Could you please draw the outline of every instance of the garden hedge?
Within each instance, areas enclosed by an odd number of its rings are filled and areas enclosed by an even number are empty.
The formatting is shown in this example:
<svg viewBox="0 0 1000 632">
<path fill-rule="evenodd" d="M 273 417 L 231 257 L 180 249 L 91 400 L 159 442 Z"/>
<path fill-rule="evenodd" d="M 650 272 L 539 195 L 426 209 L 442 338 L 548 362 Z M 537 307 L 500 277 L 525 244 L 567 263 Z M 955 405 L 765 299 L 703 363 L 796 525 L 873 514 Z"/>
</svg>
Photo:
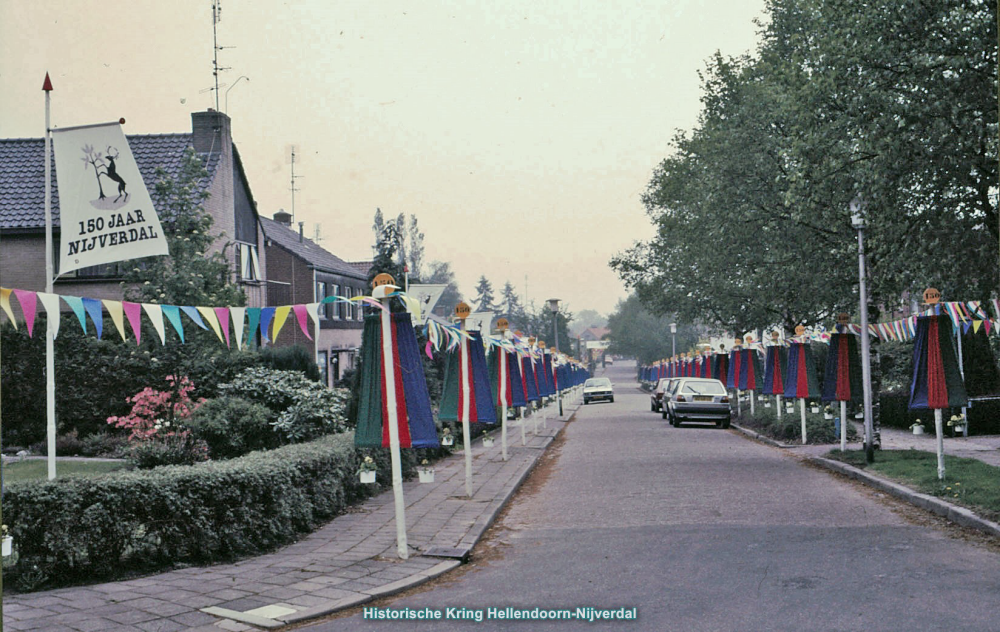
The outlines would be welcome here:
<svg viewBox="0 0 1000 632">
<path fill-rule="evenodd" d="M 390 482 L 390 463 L 387 449 L 355 450 L 351 432 L 229 460 L 115 473 L 92 478 L 72 477 L 50 481 L 17 482 L 7 485 L 3 499 L 4 519 L 14 535 L 17 564 L 4 570 L 6 585 L 27 590 L 116 577 L 184 565 L 216 562 L 264 552 L 291 542 L 343 512 L 347 505 L 378 492 L 381 485 L 360 485 L 356 472 L 364 455 L 375 457 L 382 486 Z M 403 475 L 411 474 L 419 460 L 442 454 L 436 450 L 403 450 Z"/>
</svg>

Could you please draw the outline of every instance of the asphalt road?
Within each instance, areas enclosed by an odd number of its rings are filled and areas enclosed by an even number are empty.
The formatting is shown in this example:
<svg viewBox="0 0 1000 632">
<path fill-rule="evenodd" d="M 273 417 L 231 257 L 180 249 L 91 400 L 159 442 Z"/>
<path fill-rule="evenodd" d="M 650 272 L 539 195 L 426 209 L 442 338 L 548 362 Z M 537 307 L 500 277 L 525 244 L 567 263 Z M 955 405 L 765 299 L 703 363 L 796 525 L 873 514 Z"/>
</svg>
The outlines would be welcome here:
<svg viewBox="0 0 1000 632">
<path fill-rule="evenodd" d="M 777 630 L 866 631 L 1000 631 L 1000 554 L 983 544 L 967 541 L 887 499 L 805 465 L 787 454 L 709 425 L 672 428 L 648 407 L 648 395 L 636 389 L 632 366 L 616 366 L 607 370 L 616 387 L 616 403 L 583 406 L 566 430 L 554 456 L 521 491 L 488 540 L 477 547 L 475 566 L 431 587 L 376 603 L 377 608 L 430 609 L 448 617 L 447 608 L 483 609 L 484 620 L 366 621 L 361 613 L 309 626 L 312 632 L 340 630 L 582 630 L 729 631 Z M 486 607 L 522 608 L 637 608 L 635 622 L 515 621 L 485 619 Z"/>
</svg>

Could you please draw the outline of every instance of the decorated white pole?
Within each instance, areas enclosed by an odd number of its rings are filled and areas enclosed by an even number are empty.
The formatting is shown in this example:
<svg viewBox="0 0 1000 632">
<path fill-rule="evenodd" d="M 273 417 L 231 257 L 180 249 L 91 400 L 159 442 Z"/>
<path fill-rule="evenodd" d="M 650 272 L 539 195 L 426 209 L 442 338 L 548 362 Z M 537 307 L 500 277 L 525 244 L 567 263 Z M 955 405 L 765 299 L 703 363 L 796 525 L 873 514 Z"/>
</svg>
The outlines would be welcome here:
<svg viewBox="0 0 1000 632">
<path fill-rule="evenodd" d="M 391 470 L 397 537 L 397 551 L 400 559 L 409 559 L 405 515 L 405 505 L 402 486 L 402 474 L 398 422 L 398 415 L 394 375 L 396 362 L 392 345 L 392 326 L 388 295 L 395 287 L 393 277 L 384 273 L 376 276 L 373 282 L 373 297 L 381 301 L 383 308 L 381 315 L 381 326 L 383 353 L 383 369 L 385 394 L 391 463 Z"/>
<path fill-rule="evenodd" d="M 465 484 L 467 496 L 471 499 L 473 495 L 472 480 L 472 460 L 470 430 L 470 396 L 472 396 L 472 385 L 470 377 L 471 371 L 469 354 L 468 339 L 463 335 L 460 342 L 460 365 L 461 377 L 460 384 L 462 405 L 459 411 L 459 418 L 462 424 L 463 432 L 463 441 L 466 479 Z M 472 311 L 468 304 L 461 302 L 455 307 L 455 313 L 460 325 L 460 329 L 464 333 L 466 329 L 466 319 Z"/>
<path fill-rule="evenodd" d="M 777 415 L 777 419 L 780 421 L 782 417 L 782 408 L 783 404 L 782 399 L 782 394 L 776 394 Z"/>
<path fill-rule="evenodd" d="M 937 460 L 937 472 L 939 480 L 943 480 L 945 476 L 945 468 L 943 444 L 943 420 L 942 409 L 935 407 L 934 412 L 936 438 Z"/>
<path fill-rule="evenodd" d="M 538 393 L 538 410 L 532 414 L 532 431 L 534 435 L 538 435 L 538 415 L 544 415 L 543 397 L 539 391 Z M 535 370 L 535 365 L 532 347 L 535 345 L 535 337 L 529 337 L 528 341 L 529 353 L 533 354 L 529 356 L 529 361 L 532 366 L 536 384 L 537 384 L 537 370 Z M 538 388 L 535 390 L 540 391 L 542 389 Z"/>
<path fill-rule="evenodd" d="M 526 418 L 530 410 L 531 403 L 527 399 L 527 391 L 525 387 L 525 406 L 521 408 L 521 413 L 519 423 L 522 442 L 522 446 L 526 446 L 526 430 L 525 426 L 526 422 Z M 527 378 L 524 375 L 524 366 L 521 360 L 522 359 L 519 350 L 516 354 L 517 360 L 519 363 L 519 371 L 525 383 Z M 521 331 L 515 331 L 515 335 L 520 339 L 523 335 Z M 515 343 L 515 348 L 517 347 L 517 343 Z"/>
<path fill-rule="evenodd" d="M 840 400 L 840 420 L 841 444 L 840 449 L 842 452 L 846 451 L 847 437 L 847 404 L 846 400 Z"/>
<path fill-rule="evenodd" d="M 541 362 L 540 360 L 541 369 L 549 380 L 552 379 L 551 375 L 548 375 L 545 363 L 546 342 L 539 340 L 538 345 L 541 352 Z M 547 423 L 548 409 L 552 402 L 548 400 L 543 408 L 542 425 L 543 429 L 547 429 Z"/>
<path fill-rule="evenodd" d="M 806 412 L 806 398 L 799 398 L 800 403 L 801 419 L 801 423 L 802 443 L 804 446 L 807 442 Z"/>
<path fill-rule="evenodd" d="M 502 412 L 501 417 L 501 436 L 502 458 L 504 461 L 508 460 L 507 419 L 507 405 L 508 391 L 507 387 L 508 379 L 508 359 L 506 349 L 501 345 L 496 348 L 496 351 L 499 355 L 498 359 L 499 363 L 499 386 L 498 390 L 500 395 Z M 509 324 L 506 318 L 500 318 L 497 322 L 497 327 L 500 332 L 501 339 L 506 341 L 506 331 Z"/>
<path fill-rule="evenodd" d="M 44 205 L 45 225 L 45 270 L 46 292 L 51 294 L 53 290 L 54 271 L 53 266 L 54 255 L 51 204 L 51 136 L 50 113 L 50 94 L 53 88 L 47 72 L 42 88 L 45 93 L 45 153 L 44 157 L 45 197 Z M 47 314 L 46 323 L 46 404 L 47 428 L 47 476 L 49 480 L 56 479 L 56 429 L 55 406 L 54 353 L 54 330 L 53 317 L 58 318 L 58 314 Z"/>
<path fill-rule="evenodd" d="M 755 415 L 755 388 L 750 388 L 749 390 L 751 418 Z M 747 335 L 745 339 L 747 349 L 751 352 L 747 358 L 750 362 L 754 362 L 752 356 L 754 352 L 751 346 L 753 340 L 751 336 Z M 747 372 L 749 376 L 750 371 L 748 366 Z M 751 384 L 751 386 L 755 386 L 755 384 Z M 755 379 L 756 381 L 756 374 Z"/>
</svg>

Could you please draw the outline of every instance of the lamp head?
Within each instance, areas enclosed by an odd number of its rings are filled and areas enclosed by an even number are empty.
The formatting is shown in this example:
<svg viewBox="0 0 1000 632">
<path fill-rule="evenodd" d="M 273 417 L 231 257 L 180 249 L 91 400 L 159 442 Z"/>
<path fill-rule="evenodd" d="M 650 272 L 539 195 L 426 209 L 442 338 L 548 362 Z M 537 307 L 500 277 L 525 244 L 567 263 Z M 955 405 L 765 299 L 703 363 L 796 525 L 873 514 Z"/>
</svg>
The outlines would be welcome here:
<svg viewBox="0 0 1000 632">
<path fill-rule="evenodd" d="M 550 298 L 547 302 L 550 310 L 554 313 L 558 312 L 560 299 L 556 298 Z"/>
</svg>

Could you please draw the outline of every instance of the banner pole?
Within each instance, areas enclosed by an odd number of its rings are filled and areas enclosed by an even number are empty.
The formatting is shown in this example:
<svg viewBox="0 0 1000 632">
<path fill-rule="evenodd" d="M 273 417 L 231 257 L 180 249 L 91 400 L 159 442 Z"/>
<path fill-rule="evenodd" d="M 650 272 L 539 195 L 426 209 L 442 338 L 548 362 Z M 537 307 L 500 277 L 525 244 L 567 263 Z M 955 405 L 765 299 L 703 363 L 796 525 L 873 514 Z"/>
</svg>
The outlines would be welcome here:
<svg viewBox="0 0 1000 632">
<path fill-rule="evenodd" d="M 963 348 L 962 343 L 962 336 L 961 325 L 956 327 L 956 332 L 958 356 L 958 362 L 961 376 L 964 384 L 965 377 L 964 374 Z M 968 438 L 968 426 L 967 407 L 963 406 L 961 409 L 962 416 L 966 423 L 964 427 L 963 436 Z"/>
<path fill-rule="evenodd" d="M 497 351 L 500 355 L 500 391 L 502 406 L 501 428 L 502 450 L 502 459 L 507 462 L 508 458 L 507 423 L 507 353 L 502 346 L 498 346 Z"/>
<path fill-rule="evenodd" d="M 468 498 L 473 498 L 472 477 L 472 459 L 469 416 L 470 416 L 470 396 L 474 396 L 469 379 L 470 365 L 468 339 L 463 335 L 460 342 L 460 363 L 461 375 L 460 388 L 463 394 L 462 401 L 462 406 L 459 413 L 463 429 L 463 440 L 465 467 L 465 487 Z M 459 318 L 461 332 L 466 332 L 466 323 L 465 318 L 468 314 L 468 305 L 461 303 L 456 307 L 456 313 Z M 466 310 L 463 314 L 458 311 L 463 305 Z"/>
<path fill-rule="evenodd" d="M 389 304 L 390 300 L 385 294 L 391 288 L 390 284 L 376 286 L 373 290 L 373 297 L 379 299 L 383 307 L 381 315 L 381 324 L 383 355 L 383 371 L 386 397 L 387 417 L 391 463 L 391 472 L 394 501 L 397 543 L 397 552 L 400 559 L 409 559 L 405 514 L 405 504 L 402 486 L 402 478 L 395 377 L 395 361 L 392 340 L 392 325 Z"/>
<path fill-rule="evenodd" d="M 934 409 L 936 438 L 937 462 L 937 471 L 939 480 L 943 480 L 945 475 L 945 468 L 943 446 L 943 422 L 942 409 Z"/>
<path fill-rule="evenodd" d="M 53 280 L 54 276 L 53 263 L 54 256 L 51 202 L 51 141 L 50 94 L 53 89 L 47 72 L 43 88 L 45 95 L 45 154 L 44 158 L 45 196 L 44 208 L 45 222 L 45 260 L 46 292 L 53 293 Z M 47 446 L 47 476 L 50 481 L 56 478 L 56 430 L 55 407 L 54 350 L 54 336 L 53 317 L 58 318 L 58 314 L 46 314 L 46 392 Z"/>
<path fill-rule="evenodd" d="M 806 402 L 805 398 L 800 398 L 801 424 L 802 439 L 802 443 L 804 446 L 807 442 L 806 412 Z"/>
</svg>

